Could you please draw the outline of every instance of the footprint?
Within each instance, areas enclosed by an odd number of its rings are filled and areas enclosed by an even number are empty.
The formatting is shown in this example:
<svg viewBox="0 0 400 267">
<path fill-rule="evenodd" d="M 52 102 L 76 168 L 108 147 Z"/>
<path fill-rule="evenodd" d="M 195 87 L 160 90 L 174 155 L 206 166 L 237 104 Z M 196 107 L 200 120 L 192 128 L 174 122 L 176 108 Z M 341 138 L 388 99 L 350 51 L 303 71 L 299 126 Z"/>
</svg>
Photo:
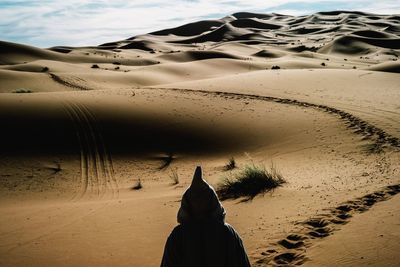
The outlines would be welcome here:
<svg viewBox="0 0 400 267">
<path fill-rule="evenodd" d="M 281 239 L 283 240 L 278 241 L 278 244 L 282 246 L 287 249 L 295 249 L 301 247 L 305 245 L 303 241 L 290 241 L 286 239 Z"/>
<path fill-rule="evenodd" d="M 376 199 L 372 198 L 365 198 L 364 200 L 364 204 L 367 206 L 371 206 L 375 204 L 377 201 Z"/>
<path fill-rule="evenodd" d="M 303 263 L 304 261 L 304 255 L 303 255 L 296 253 L 291 252 L 287 252 L 278 255 L 274 257 L 274 261 L 276 264 L 280 264 L 285 265 L 293 263 L 297 265 L 299 265 Z"/>
<path fill-rule="evenodd" d="M 396 194 L 400 192 L 400 185 L 393 185 L 386 187 L 389 189 L 388 193 L 392 195 Z"/>
<path fill-rule="evenodd" d="M 352 215 L 347 213 L 341 213 L 335 216 L 342 220 L 345 220 L 351 217 L 352 217 Z"/>
<path fill-rule="evenodd" d="M 305 224 L 306 224 L 313 227 L 317 228 L 324 227 L 330 224 L 329 223 L 327 220 L 323 219 L 313 218 L 315 219 L 310 219 L 306 221 L 305 220 Z"/>
<path fill-rule="evenodd" d="M 307 237 L 302 235 L 296 234 L 291 234 L 287 236 L 286 239 L 293 241 L 299 241 L 307 239 Z"/>
<path fill-rule="evenodd" d="M 330 235 L 331 230 L 327 228 L 317 228 L 312 231 L 308 233 L 309 235 L 313 237 L 320 238 L 326 237 Z"/>
<path fill-rule="evenodd" d="M 267 256 L 271 254 L 277 253 L 278 252 L 274 249 L 270 249 L 266 250 L 266 251 L 261 253 L 262 255 Z"/>
<path fill-rule="evenodd" d="M 346 224 L 347 222 L 348 224 L 348 221 L 338 218 L 334 218 L 330 220 L 333 224 L 342 225 Z"/>
<path fill-rule="evenodd" d="M 336 208 L 336 209 L 344 212 L 348 212 L 352 210 L 352 207 L 349 205 L 342 205 Z"/>
</svg>

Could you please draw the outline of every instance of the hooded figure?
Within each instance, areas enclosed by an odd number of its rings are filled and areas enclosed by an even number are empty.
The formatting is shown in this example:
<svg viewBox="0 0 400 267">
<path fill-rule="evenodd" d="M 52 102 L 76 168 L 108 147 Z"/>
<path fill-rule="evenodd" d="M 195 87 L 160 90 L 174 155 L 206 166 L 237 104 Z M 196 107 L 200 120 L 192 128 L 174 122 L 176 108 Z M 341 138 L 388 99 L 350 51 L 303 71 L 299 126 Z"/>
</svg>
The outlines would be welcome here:
<svg viewBox="0 0 400 267">
<path fill-rule="evenodd" d="M 224 222 L 225 216 L 225 211 L 218 199 L 215 191 L 202 177 L 202 171 L 201 167 L 197 167 L 191 185 L 186 191 L 183 196 L 177 218 L 179 225 L 175 227 L 166 242 L 163 258 L 161 263 L 161 267 L 251 267 L 241 239 L 232 226 Z"/>
</svg>

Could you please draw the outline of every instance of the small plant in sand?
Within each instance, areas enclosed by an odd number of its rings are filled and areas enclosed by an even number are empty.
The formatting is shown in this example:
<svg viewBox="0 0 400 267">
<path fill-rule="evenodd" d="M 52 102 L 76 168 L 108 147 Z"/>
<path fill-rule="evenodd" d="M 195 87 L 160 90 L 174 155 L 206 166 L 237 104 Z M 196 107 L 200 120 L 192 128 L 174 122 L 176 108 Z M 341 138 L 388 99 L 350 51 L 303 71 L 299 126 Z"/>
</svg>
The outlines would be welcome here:
<svg viewBox="0 0 400 267">
<path fill-rule="evenodd" d="M 143 188 L 141 181 L 141 179 L 139 178 L 135 185 L 132 187 L 132 190 L 139 190 Z"/>
<path fill-rule="evenodd" d="M 232 156 L 224 167 L 224 170 L 228 171 L 236 168 L 237 166 L 236 167 L 236 162 L 234 158 Z"/>
<path fill-rule="evenodd" d="M 271 69 L 273 70 L 277 70 L 281 68 L 279 67 L 281 66 L 275 65 L 274 66 L 273 65 Z"/>
<path fill-rule="evenodd" d="M 32 93 L 33 91 L 29 89 L 24 88 L 20 88 L 15 90 L 14 89 L 13 93 Z"/>
<path fill-rule="evenodd" d="M 177 170 L 177 168 L 173 168 L 171 172 L 170 177 L 172 181 L 172 184 L 175 185 L 179 184 L 180 180 L 179 182 L 179 176 Z"/>
<path fill-rule="evenodd" d="M 240 197 L 244 197 L 248 200 L 253 199 L 257 194 L 268 192 L 279 186 L 285 182 L 285 181 L 281 174 L 277 171 L 273 165 L 271 167 L 269 171 L 263 166 L 250 165 L 245 167 L 242 171 L 238 173 L 233 177 L 225 178 L 219 186 L 217 190 L 218 195 L 222 200 L 229 199 L 235 199 Z"/>
<path fill-rule="evenodd" d="M 174 159 L 174 155 L 172 153 L 168 153 L 164 156 L 161 156 L 160 158 L 163 162 L 163 164 L 157 169 L 161 170 L 165 169 L 170 166 L 170 165 Z"/>
<path fill-rule="evenodd" d="M 100 67 L 96 64 L 94 64 L 90 67 L 94 69 L 99 69 Z"/>
<path fill-rule="evenodd" d="M 47 168 L 55 173 L 53 174 L 55 174 L 61 171 L 62 170 L 61 165 L 60 163 L 55 163 L 55 166 L 50 166 Z"/>
</svg>

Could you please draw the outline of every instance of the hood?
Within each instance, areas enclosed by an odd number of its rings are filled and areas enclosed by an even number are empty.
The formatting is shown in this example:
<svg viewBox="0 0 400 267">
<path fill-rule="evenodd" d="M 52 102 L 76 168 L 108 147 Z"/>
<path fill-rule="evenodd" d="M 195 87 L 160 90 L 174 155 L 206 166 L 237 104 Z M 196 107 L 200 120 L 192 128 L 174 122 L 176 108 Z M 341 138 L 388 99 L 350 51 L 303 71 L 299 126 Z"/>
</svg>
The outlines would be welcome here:
<svg viewBox="0 0 400 267">
<path fill-rule="evenodd" d="M 202 177 L 202 170 L 200 166 L 198 166 L 195 171 L 192 182 L 190 186 L 185 192 L 182 198 L 181 202 L 181 206 L 178 212 L 177 219 L 180 224 L 192 222 L 215 221 L 224 222 L 225 215 L 225 211 L 219 200 L 215 191 Z"/>
</svg>

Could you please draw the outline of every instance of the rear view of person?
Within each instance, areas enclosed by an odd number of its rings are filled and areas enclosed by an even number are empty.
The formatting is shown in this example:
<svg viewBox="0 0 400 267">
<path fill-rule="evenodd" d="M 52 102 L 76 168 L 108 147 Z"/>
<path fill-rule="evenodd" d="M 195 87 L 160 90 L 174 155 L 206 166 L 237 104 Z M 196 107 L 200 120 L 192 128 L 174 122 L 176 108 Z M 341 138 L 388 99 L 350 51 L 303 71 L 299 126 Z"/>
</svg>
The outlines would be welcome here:
<svg viewBox="0 0 400 267">
<path fill-rule="evenodd" d="M 176 226 L 168 238 L 165 247 L 161 267 L 251 267 L 241 239 L 232 226 L 224 222 L 225 216 L 225 211 L 220 202 L 214 190 L 202 177 L 202 171 L 201 167 L 197 167 L 191 185 L 186 191 L 182 197 L 181 206 L 178 212 L 178 226 Z"/>
</svg>

